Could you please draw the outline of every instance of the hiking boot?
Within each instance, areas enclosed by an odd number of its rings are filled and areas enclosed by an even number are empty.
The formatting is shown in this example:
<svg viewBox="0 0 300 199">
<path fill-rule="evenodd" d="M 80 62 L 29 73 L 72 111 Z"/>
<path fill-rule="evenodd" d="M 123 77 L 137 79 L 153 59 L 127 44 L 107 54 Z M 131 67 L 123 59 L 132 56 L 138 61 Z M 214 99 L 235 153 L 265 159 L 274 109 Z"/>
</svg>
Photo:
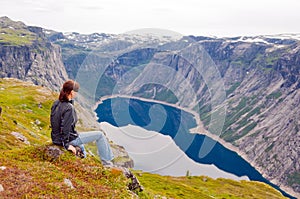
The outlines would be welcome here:
<svg viewBox="0 0 300 199">
<path fill-rule="evenodd" d="M 85 158 L 85 155 L 83 151 L 79 146 L 75 146 L 76 152 L 76 156 L 81 158 Z"/>
</svg>

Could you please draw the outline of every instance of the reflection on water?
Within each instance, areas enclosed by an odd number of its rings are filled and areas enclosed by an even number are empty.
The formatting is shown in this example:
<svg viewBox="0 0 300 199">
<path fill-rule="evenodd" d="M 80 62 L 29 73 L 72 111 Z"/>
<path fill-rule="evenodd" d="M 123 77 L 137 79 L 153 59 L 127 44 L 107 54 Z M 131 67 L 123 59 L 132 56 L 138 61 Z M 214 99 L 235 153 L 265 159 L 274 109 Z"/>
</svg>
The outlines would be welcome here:
<svg viewBox="0 0 300 199">
<path fill-rule="evenodd" d="M 196 127 L 196 122 L 192 114 L 181 110 L 177 108 L 152 102 L 147 102 L 135 99 L 121 98 L 113 98 L 105 100 L 97 107 L 96 112 L 100 122 L 107 122 L 118 127 L 123 127 L 130 124 L 142 127 L 148 130 L 157 132 L 171 137 L 179 148 L 190 158 L 196 162 L 203 164 L 212 164 L 224 171 L 239 176 L 246 176 L 251 180 L 259 181 L 267 183 L 279 190 L 285 195 L 289 196 L 283 192 L 275 185 L 263 178 L 261 174 L 246 161 L 235 152 L 224 147 L 223 145 L 204 135 L 194 134 L 189 132 L 189 129 Z M 206 139 L 205 143 L 210 145 L 208 154 L 202 158 L 201 151 L 207 148 L 202 146 L 204 139 Z"/>
</svg>

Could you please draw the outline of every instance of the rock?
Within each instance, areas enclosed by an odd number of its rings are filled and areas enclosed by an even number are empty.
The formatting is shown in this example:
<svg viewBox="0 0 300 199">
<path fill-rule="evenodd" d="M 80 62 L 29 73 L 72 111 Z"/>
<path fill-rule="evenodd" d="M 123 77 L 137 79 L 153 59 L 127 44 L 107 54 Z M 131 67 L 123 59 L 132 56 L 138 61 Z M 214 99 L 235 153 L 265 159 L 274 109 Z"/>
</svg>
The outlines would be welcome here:
<svg viewBox="0 0 300 199">
<path fill-rule="evenodd" d="M 37 85 L 43 85 L 48 87 L 54 90 L 59 90 L 64 81 L 69 78 L 67 74 L 62 61 L 61 51 L 60 47 L 56 45 L 49 42 L 42 31 L 42 29 L 37 27 L 29 27 L 24 24 L 20 27 L 17 23 L 9 19 L 5 20 L 10 22 L 9 23 L 11 27 L 17 26 L 19 31 L 30 32 L 31 36 L 30 37 L 34 36 L 34 42 L 26 45 L 17 45 L 13 44 L 7 45 L 0 45 L 0 64 L 1 68 L 0 75 L 1 78 L 7 77 L 20 79 L 24 81 L 30 81 Z M 3 21 L 3 18 L 0 18 L 0 21 Z"/>
<path fill-rule="evenodd" d="M 121 167 L 129 168 L 133 168 L 134 167 L 134 163 L 132 159 L 129 156 L 124 147 L 114 144 L 112 144 L 112 150 L 115 157 L 113 161 L 114 165 Z"/>
<path fill-rule="evenodd" d="M 38 108 L 42 108 L 42 104 L 40 103 L 38 103 Z"/>
<path fill-rule="evenodd" d="M 51 161 L 51 162 L 56 160 L 65 152 L 61 149 L 62 147 L 54 145 L 48 145 L 44 150 L 44 159 L 47 160 Z"/>
<path fill-rule="evenodd" d="M 1 166 L 0 169 L 1 170 L 5 170 L 7 168 L 5 166 Z"/>
<path fill-rule="evenodd" d="M 20 133 L 16 132 L 14 132 L 10 133 L 14 136 L 16 136 L 14 137 L 23 142 L 24 142 L 24 143 L 29 145 L 30 143 L 25 136 Z"/>
<path fill-rule="evenodd" d="M 131 181 L 128 185 L 128 189 L 135 192 L 141 192 L 145 189 L 143 187 L 137 178 L 130 170 L 126 168 L 122 168 L 122 170 L 124 174 L 127 178 L 131 180 Z"/>
<path fill-rule="evenodd" d="M 0 192 L 3 192 L 4 190 L 3 186 L 2 185 L 1 183 L 0 186 Z"/>
<path fill-rule="evenodd" d="M 69 188 L 74 189 L 75 189 L 75 188 L 72 183 L 69 179 L 66 178 L 65 177 L 64 182 Z"/>
<path fill-rule="evenodd" d="M 35 123 L 36 125 L 40 125 L 42 123 L 37 119 L 36 118 Z"/>
</svg>

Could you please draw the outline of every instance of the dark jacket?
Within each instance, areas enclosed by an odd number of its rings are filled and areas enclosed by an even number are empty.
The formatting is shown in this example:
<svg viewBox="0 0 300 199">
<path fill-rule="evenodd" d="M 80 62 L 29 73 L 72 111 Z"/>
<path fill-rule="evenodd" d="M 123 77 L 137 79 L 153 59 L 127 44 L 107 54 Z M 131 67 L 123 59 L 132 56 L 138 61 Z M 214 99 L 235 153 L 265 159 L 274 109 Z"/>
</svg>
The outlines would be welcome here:
<svg viewBox="0 0 300 199">
<path fill-rule="evenodd" d="M 67 149 L 69 147 L 69 143 L 78 137 L 78 134 L 75 129 L 75 125 L 78 119 L 72 101 L 66 102 L 61 102 L 58 100 L 53 103 L 53 104 L 51 108 L 51 114 L 50 119 L 52 131 L 51 132 L 51 136 L 53 144 L 63 146 Z"/>
</svg>

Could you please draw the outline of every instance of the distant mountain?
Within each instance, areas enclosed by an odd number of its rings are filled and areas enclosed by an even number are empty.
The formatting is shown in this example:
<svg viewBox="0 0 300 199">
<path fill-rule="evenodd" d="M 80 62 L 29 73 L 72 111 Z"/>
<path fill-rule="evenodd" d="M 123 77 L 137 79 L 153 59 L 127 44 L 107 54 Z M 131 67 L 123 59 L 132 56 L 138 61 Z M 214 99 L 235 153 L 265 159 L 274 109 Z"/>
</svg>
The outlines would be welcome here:
<svg viewBox="0 0 300 199">
<path fill-rule="evenodd" d="M 299 117 L 300 113 L 297 108 L 300 104 L 300 78 L 300 50 L 299 35 L 295 34 L 226 38 L 186 36 L 176 40 L 152 40 L 149 36 L 96 34 L 86 35 L 75 33 L 67 34 L 57 33 L 60 37 L 48 35 L 54 43 L 61 45 L 63 54 L 63 60 L 69 75 L 89 85 L 98 81 L 98 86 L 89 86 L 85 88 L 95 102 L 102 96 L 114 94 L 123 94 L 155 99 L 172 103 L 198 112 L 205 128 L 211 132 L 219 135 L 224 140 L 236 146 L 242 155 L 268 179 L 282 187 L 290 187 L 296 192 L 300 193 L 300 185 L 299 178 L 300 174 L 299 149 L 300 138 L 299 133 Z M 222 96 L 217 98 L 217 106 L 214 107 L 213 84 L 220 86 L 218 93 Z M 216 118 L 215 111 L 226 111 L 223 119 Z M 214 132 L 214 127 L 219 125 L 224 123 L 221 131 Z M 205 65 L 215 67 L 215 71 L 205 67 Z"/>
</svg>

